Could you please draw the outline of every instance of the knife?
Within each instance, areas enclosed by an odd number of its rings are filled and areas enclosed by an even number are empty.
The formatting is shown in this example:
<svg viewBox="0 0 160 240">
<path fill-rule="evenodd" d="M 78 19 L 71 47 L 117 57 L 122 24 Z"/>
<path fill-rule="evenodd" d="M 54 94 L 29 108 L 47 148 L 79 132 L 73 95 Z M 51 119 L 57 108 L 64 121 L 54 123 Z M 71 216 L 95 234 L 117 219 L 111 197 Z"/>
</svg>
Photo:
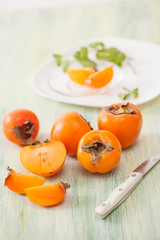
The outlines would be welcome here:
<svg viewBox="0 0 160 240">
<path fill-rule="evenodd" d="M 101 218 L 105 218 L 108 215 L 124 201 L 129 195 L 132 191 L 143 178 L 160 160 L 160 153 L 159 153 L 155 155 L 154 155 L 140 165 L 132 172 L 131 173 L 126 181 L 117 187 L 111 194 L 108 199 L 95 208 L 95 212 L 97 216 Z"/>
</svg>

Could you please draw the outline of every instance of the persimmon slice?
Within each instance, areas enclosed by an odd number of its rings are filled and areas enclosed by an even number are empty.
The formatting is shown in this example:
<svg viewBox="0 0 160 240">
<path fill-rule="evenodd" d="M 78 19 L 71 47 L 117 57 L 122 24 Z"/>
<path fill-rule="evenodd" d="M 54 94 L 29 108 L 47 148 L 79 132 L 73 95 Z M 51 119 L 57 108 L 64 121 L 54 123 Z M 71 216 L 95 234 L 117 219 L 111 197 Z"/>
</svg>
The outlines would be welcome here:
<svg viewBox="0 0 160 240">
<path fill-rule="evenodd" d="M 12 169 L 8 167 L 7 170 L 9 171 L 8 175 L 5 180 L 5 186 L 6 186 L 11 190 L 18 193 L 25 194 L 24 189 L 26 188 L 39 186 L 44 184 L 45 180 L 46 179 L 38 176 L 33 176 L 16 172 Z"/>
<path fill-rule="evenodd" d="M 77 69 L 71 68 L 67 68 L 67 70 L 66 71 L 72 81 L 79 84 L 83 84 L 81 85 L 85 84 L 85 81 L 89 76 L 90 75 L 97 71 L 96 68 L 92 67 L 87 67 L 83 68 L 79 68 Z"/>
<path fill-rule="evenodd" d="M 57 173 L 62 167 L 65 161 L 66 157 L 66 149 L 64 145 L 61 141 L 53 140 L 49 141 L 46 141 L 42 143 L 36 143 L 35 145 L 31 146 L 27 146 L 23 148 L 20 154 L 20 159 L 24 167 L 31 172 L 38 175 L 46 177 L 51 176 Z"/>
<path fill-rule="evenodd" d="M 25 189 L 26 196 L 34 203 L 43 206 L 50 206 L 55 205 L 62 201 L 64 199 L 65 195 L 66 189 L 70 187 L 71 186 L 67 183 L 59 182 L 59 183 L 36 187 L 28 188 Z"/>
<path fill-rule="evenodd" d="M 105 70 L 98 71 L 92 74 L 85 80 L 85 84 L 89 87 L 94 88 L 101 88 L 108 84 L 112 79 L 113 75 L 113 68 L 111 65 L 110 67 L 103 69 Z"/>
</svg>

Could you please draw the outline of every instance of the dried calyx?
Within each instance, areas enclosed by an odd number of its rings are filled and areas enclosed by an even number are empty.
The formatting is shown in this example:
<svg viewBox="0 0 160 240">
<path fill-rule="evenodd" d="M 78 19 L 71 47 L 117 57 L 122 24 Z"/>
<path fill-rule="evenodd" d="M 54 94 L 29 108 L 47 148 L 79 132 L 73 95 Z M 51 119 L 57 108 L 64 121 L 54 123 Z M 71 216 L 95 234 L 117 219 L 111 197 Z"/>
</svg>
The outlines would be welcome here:
<svg viewBox="0 0 160 240">
<path fill-rule="evenodd" d="M 22 126 L 17 126 L 13 127 L 13 128 L 12 132 L 15 133 L 15 137 L 16 139 L 20 139 L 22 143 L 22 144 L 27 145 L 29 145 L 33 143 L 33 141 L 32 137 L 34 136 L 35 130 L 35 126 L 34 122 L 33 125 L 30 120 L 31 119 L 29 119 L 25 121 Z"/>
<path fill-rule="evenodd" d="M 89 126 L 92 131 L 93 129 L 93 128 L 90 123 L 91 122 L 88 122 L 81 114 L 81 116 Z"/>
<path fill-rule="evenodd" d="M 65 192 L 67 188 L 70 188 L 70 184 L 61 182 L 59 183 L 60 185 L 64 190 Z"/>
<path fill-rule="evenodd" d="M 108 153 L 114 149 L 111 145 L 111 144 L 107 142 L 103 142 L 100 140 L 96 140 L 91 143 L 87 143 L 82 146 L 83 151 L 85 151 L 87 153 L 91 153 L 91 160 L 94 166 L 98 161 L 102 160 L 101 159 L 103 154 L 104 154 Z"/>
<path fill-rule="evenodd" d="M 42 142 L 42 143 L 39 141 L 38 140 L 32 143 L 32 146 L 39 146 L 47 144 L 47 143 L 51 141 L 47 139 Z"/>
<path fill-rule="evenodd" d="M 120 106 L 116 105 L 115 106 L 113 105 L 108 106 L 103 108 L 103 111 L 109 112 L 115 115 L 126 114 L 136 114 L 136 111 L 133 107 L 129 106 L 129 103 L 125 104 L 124 104 Z"/>
<path fill-rule="evenodd" d="M 8 166 L 7 168 L 7 172 L 8 170 L 9 172 L 6 178 L 5 179 L 4 186 L 6 186 L 6 181 L 8 177 L 14 173 L 14 170 L 12 169 Z"/>
</svg>

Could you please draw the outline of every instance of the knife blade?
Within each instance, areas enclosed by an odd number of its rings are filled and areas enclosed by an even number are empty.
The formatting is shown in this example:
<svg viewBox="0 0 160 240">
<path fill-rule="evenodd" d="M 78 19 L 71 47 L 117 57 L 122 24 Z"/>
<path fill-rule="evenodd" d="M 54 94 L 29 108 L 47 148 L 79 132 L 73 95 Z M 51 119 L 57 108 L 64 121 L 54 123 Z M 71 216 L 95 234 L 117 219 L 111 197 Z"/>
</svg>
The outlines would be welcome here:
<svg viewBox="0 0 160 240">
<path fill-rule="evenodd" d="M 134 170 L 132 171 L 127 180 L 116 188 L 111 194 L 108 199 L 95 208 L 95 212 L 98 217 L 103 218 L 104 218 L 108 215 L 124 201 L 129 195 L 137 185 L 150 170 L 160 161 L 160 153 L 159 153 L 155 155 L 154 155 L 145 161 Z"/>
</svg>

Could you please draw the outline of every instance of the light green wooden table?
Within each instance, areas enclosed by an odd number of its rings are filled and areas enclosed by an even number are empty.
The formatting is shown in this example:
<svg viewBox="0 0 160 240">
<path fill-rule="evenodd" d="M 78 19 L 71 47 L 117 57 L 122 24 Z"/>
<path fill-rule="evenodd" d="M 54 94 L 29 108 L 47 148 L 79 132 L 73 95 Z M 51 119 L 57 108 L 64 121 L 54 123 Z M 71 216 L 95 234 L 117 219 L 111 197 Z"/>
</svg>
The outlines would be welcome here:
<svg viewBox="0 0 160 240">
<path fill-rule="evenodd" d="M 112 172 L 102 175 L 89 173 L 82 168 L 76 159 L 68 157 L 62 171 L 52 177 L 47 179 L 45 183 L 54 183 L 61 180 L 69 182 L 71 186 L 63 203 L 55 207 L 45 208 L 33 204 L 24 196 L 12 192 L 4 187 L 4 180 L 7 173 L 6 169 L 8 165 L 17 171 L 27 173 L 19 159 L 20 147 L 13 144 L 6 140 L 1 129 L 0 134 L 0 210 L 0 240 L 62 240 L 66 239 L 77 240 L 156 240 L 160 240 L 160 163 L 155 167 L 136 188 L 126 201 L 104 220 L 98 219 L 94 213 L 94 208 L 100 203 L 107 198 L 114 188 L 125 180 L 130 172 L 149 156 L 160 151 L 160 96 L 153 100 L 140 106 L 144 120 L 143 128 L 139 139 L 135 145 L 123 151 L 120 163 Z M 119 36 L 149 41 L 155 43 L 160 43 L 160 0 L 144 0 L 140 1 L 122 1 L 100 5 L 73 6 L 44 10 L 35 10 L 16 12 L 0 12 L 0 122 L 8 111 L 18 108 L 28 108 L 36 113 L 40 121 L 40 129 L 39 138 L 43 140 L 50 137 L 50 130 L 56 118 L 66 111 L 74 110 L 79 112 L 97 128 L 96 120 L 100 109 L 83 107 L 60 103 L 42 97 L 33 91 L 30 82 L 32 75 L 37 68 L 50 57 L 53 52 L 58 52 L 79 41 L 93 37 Z"/>
</svg>

